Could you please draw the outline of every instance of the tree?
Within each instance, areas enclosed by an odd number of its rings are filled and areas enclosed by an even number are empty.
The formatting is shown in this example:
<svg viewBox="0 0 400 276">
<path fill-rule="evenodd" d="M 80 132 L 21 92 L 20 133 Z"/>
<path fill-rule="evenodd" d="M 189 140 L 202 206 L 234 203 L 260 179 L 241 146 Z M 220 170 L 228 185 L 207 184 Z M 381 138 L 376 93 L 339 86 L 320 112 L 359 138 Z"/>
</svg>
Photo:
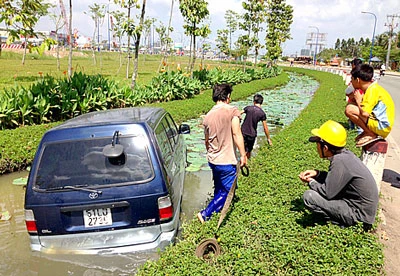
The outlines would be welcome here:
<svg viewBox="0 0 400 276">
<path fill-rule="evenodd" d="M 340 40 L 339 37 L 336 41 L 335 46 L 335 48 L 333 49 L 338 50 L 340 49 Z"/>
<path fill-rule="evenodd" d="M 220 52 L 224 53 L 226 55 L 231 55 L 231 51 L 228 40 L 228 36 L 229 30 L 227 29 L 220 29 L 222 30 L 217 30 L 217 34 L 216 45 Z"/>
<path fill-rule="evenodd" d="M 318 54 L 318 58 L 323 60 L 325 61 L 329 61 L 334 57 L 337 55 L 340 56 L 339 51 L 340 50 L 330 48 L 326 48 L 319 53 Z"/>
<path fill-rule="evenodd" d="M 376 36 L 375 42 L 374 46 L 382 46 L 384 48 L 388 49 L 389 41 L 389 32 L 385 32 L 385 33 L 380 34 Z"/>
<path fill-rule="evenodd" d="M 91 17 L 94 22 L 95 27 L 94 28 L 92 43 L 92 52 L 94 65 L 96 65 L 95 47 L 96 45 L 96 34 L 98 35 L 97 40 L 97 49 L 100 53 L 100 47 L 99 34 L 98 34 L 100 27 L 100 22 L 105 16 L 105 6 L 104 4 L 100 5 L 96 3 L 92 4 L 94 5 L 89 5 L 90 10 L 89 12 Z"/>
<path fill-rule="evenodd" d="M 262 46 L 259 41 L 258 33 L 262 30 L 261 25 L 265 20 L 265 15 L 266 6 L 264 0 L 247 0 L 241 3 L 246 12 L 243 16 L 243 23 L 240 24 L 241 29 L 247 33 L 247 37 L 243 37 L 243 42 L 247 42 L 247 46 L 250 48 L 254 47 L 255 55 L 255 61 L 254 65 L 257 66 L 257 61 L 259 50 Z"/>
<path fill-rule="evenodd" d="M 131 88 L 133 89 L 135 86 L 138 73 L 138 65 L 139 53 L 140 39 L 143 28 L 145 13 L 146 0 L 143 0 L 142 4 L 142 8 L 140 18 L 139 24 L 138 28 L 135 28 L 135 46 L 134 67 L 134 71 L 132 75 L 132 79 Z"/>
<path fill-rule="evenodd" d="M 185 34 L 191 36 L 191 42 L 189 62 L 189 70 L 191 74 L 196 60 L 196 36 L 206 37 L 210 34 L 210 30 L 208 25 L 200 26 L 201 22 L 210 14 L 207 8 L 208 3 L 204 0 L 195 0 L 197 1 L 189 0 L 180 0 L 180 5 L 179 7 L 183 17 L 186 24 L 183 26 L 185 30 Z"/>
<path fill-rule="evenodd" d="M 399 31 L 396 36 L 396 42 L 394 43 L 398 49 L 399 47 L 400 49 L 400 31 Z"/>
<path fill-rule="evenodd" d="M 128 53 L 127 58 L 128 58 L 126 72 L 126 77 L 128 80 L 129 76 L 129 71 L 131 59 L 130 50 L 130 44 L 131 38 L 136 32 L 136 28 L 134 24 L 134 22 L 131 18 L 131 9 L 135 7 L 139 8 L 138 4 L 138 0 L 114 0 L 114 4 L 119 4 L 122 8 L 126 8 L 127 10 L 127 15 L 126 19 L 121 25 L 123 32 L 123 34 L 127 34 L 127 49 Z"/>
<path fill-rule="evenodd" d="M 122 48 L 121 50 L 122 37 L 124 33 L 123 25 L 127 18 L 123 12 L 118 10 L 111 13 L 114 19 L 112 21 L 111 30 L 113 31 L 113 35 L 118 38 L 120 63 L 117 73 L 119 73 L 120 70 L 122 66 Z M 116 46 L 115 44 L 114 47 Z"/>
<path fill-rule="evenodd" d="M 211 45 L 208 43 L 203 42 L 206 40 L 204 38 L 202 45 L 202 47 L 201 51 L 202 49 L 201 62 L 201 68 L 205 68 L 203 66 L 204 57 L 206 52 L 207 52 L 211 49 Z"/>
<path fill-rule="evenodd" d="M 227 10 L 224 17 L 226 21 L 227 28 L 229 33 L 229 52 L 231 52 L 232 48 L 232 34 L 237 31 L 238 27 L 238 24 L 241 18 L 241 16 L 237 13 L 232 10 Z"/>
<path fill-rule="evenodd" d="M 147 18 L 144 20 L 143 27 L 143 45 L 144 43 L 146 50 L 146 54 L 151 47 L 150 42 L 151 44 L 151 34 L 152 26 L 155 24 L 153 23 L 157 20 L 154 18 Z M 153 44 L 154 46 L 154 42 L 153 40 Z"/>
<path fill-rule="evenodd" d="M 22 60 L 22 64 L 25 65 L 26 52 L 27 48 L 31 46 L 28 41 L 28 37 L 38 37 L 34 30 L 34 28 L 40 18 L 48 14 L 48 9 L 53 5 L 47 3 L 43 0 L 1 0 L 0 19 L 0 23 L 5 23 L 6 27 L 11 27 L 11 29 L 8 29 L 9 33 L 9 37 L 7 39 L 7 43 L 11 43 L 23 36 L 24 40 L 24 51 Z"/>
<path fill-rule="evenodd" d="M 164 54 L 165 57 L 168 52 L 170 43 L 172 42 L 171 38 L 169 37 L 169 33 L 173 31 L 173 27 L 171 27 L 167 28 L 160 20 L 158 27 L 155 28 L 157 33 L 159 36 L 161 50 Z"/>
<path fill-rule="evenodd" d="M 63 20 L 61 13 L 61 11 L 57 10 L 52 14 L 50 14 L 50 17 L 53 22 L 55 26 L 55 34 L 57 47 L 56 52 L 57 65 L 57 69 L 60 70 L 60 56 L 59 52 L 61 44 L 58 38 L 59 36 L 58 37 L 59 30 L 65 26 L 65 22 Z"/>
<path fill-rule="evenodd" d="M 173 29 L 172 26 L 172 19 L 173 11 L 174 1 L 176 0 L 171 0 L 171 4 L 169 20 L 168 25 L 167 31 L 166 38 L 167 43 L 170 43 L 171 40 L 170 35 L 170 31 L 171 33 Z M 162 66 L 162 65 L 167 63 L 168 52 L 164 52 L 163 58 L 162 59 L 158 68 L 158 71 L 159 73 Z"/>
<path fill-rule="evenodd" d="M 287 4 L 286 4 L 284 0 L 268 0 L 267 24 L 268 24 L 266 39 L 267 57 L 271 60 L 275 60 L 279 58 L 282 54 L 282 50 L 281 45 L 288 39 L 290 39 L 290 27 L 293 21 L 293 7 Z"/>
</svg>

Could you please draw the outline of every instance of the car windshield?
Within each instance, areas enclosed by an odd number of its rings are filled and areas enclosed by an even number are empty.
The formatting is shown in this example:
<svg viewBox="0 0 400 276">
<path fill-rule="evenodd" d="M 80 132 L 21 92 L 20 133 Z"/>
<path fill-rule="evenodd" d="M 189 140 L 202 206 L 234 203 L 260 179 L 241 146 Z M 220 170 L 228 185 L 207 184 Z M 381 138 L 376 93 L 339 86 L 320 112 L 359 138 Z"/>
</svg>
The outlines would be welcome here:
<svg viewBox="0 0 400 276">
<path fill-rule="evenodd" d="M 141 136 L 119 137 L 118 141 L 124 148 L 123 154 L 114 158 L 105 157 L 103 154 L 104 147 L 111 144 L 111 138 L 79 140 L 45 144 L 40 159 L 38 171 L 35 177 L 35 185 L 37 189 L 54 190 L 59 190 L 71 186 L 85 187 L 110 185 L 117 184 L 136 184 L 146 182 L 153 177 L 154 173 L 150 160 L 147 144 L 148 139 Z"/>
</svg>

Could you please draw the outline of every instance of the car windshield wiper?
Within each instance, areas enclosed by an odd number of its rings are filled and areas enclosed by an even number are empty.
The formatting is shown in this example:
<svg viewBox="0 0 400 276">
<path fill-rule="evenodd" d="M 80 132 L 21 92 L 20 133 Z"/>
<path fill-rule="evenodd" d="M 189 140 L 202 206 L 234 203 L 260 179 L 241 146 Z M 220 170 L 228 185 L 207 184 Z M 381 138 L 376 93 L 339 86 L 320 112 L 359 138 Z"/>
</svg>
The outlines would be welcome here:
<svg viewBox="0 0 400 276">
<path fill-rule="evenodd" d="M 45 189 L 48 191 L 52 191 L 68 189 L 76 190 L 80 191 L 93 192 L 100 194 L 102 193 L 102 191 L 94 189 L 87 188 L 86 189 L 87 185 L 75 186 L 68 185 L 66 186 L 56 187 Z"/>
<path fill-rule="evenodd" d="M 86 188 L 84 188 L 88 186 L 87 185 L 77 186 L 72 186 L 68 185 L 63 187 L 66 189 L 81 190 L 81 191 L 94 192 L 100 194 L 102 193 L 102 191 L 94 189 Z"/>
</svg>

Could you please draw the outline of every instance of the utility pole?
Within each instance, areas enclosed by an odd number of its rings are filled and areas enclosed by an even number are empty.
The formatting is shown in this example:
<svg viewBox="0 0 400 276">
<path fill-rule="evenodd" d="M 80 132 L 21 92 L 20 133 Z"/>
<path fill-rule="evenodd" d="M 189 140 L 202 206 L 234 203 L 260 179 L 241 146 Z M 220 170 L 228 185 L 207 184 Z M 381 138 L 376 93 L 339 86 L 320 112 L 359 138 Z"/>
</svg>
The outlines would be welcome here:
<svg viewBox="0 0 400 276">
<path fill-rule="evenodd" d="M 388 70 L 389 66 L 390 57 L 391 43 L 394 29 L 398 26 L 398 23 L 395 24 L 394 22 L 395 18 L 399 18 L 400 16 L 398 15 L 387 15 L 387 20 L 388 18 L 389 23 L 385 23 L 385 27 L 386 25 L 389 29 L 388 38 L 388 49 L 386 59 L 386 67 Z"/>
</svg>

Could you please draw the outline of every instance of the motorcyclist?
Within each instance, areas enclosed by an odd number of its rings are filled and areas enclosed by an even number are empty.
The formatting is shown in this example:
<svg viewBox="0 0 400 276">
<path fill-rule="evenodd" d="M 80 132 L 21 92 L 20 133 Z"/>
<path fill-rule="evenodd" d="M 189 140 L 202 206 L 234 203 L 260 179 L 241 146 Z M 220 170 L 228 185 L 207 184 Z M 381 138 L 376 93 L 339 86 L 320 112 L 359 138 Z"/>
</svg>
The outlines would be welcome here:
<svg viewBox="0 0 400 276">
<path fill-rule="evenodd" d="M 380 68 L 380 76 L 384 76 L 385 74 L 385 72 L 386 68 L 384 64 L 382 64 Z"/>
</svg>

